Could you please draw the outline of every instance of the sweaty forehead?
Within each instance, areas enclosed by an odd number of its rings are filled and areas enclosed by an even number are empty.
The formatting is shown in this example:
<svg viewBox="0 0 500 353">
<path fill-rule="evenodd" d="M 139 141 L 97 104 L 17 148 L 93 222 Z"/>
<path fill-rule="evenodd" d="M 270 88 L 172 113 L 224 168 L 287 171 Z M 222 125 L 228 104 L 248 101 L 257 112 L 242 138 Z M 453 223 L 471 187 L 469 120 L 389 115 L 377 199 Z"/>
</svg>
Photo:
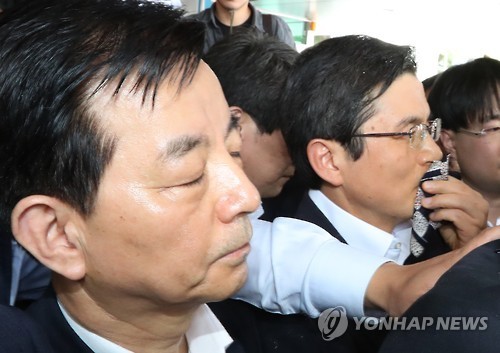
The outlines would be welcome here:
<svg viewBox="0 0 500 353">
<path fill-rule="evenodd" d="M 426 99 L 422 84 L 414 74 L 403 74 L 394 81 L 388 88 L 374 103 L 374 116 L 381 116 L 392 117 L 392 120 L 398 120 L 398 122 L 417 123 L 423 122 L 428 120 L 430 113 L 430 109 Z"/>
</svg>

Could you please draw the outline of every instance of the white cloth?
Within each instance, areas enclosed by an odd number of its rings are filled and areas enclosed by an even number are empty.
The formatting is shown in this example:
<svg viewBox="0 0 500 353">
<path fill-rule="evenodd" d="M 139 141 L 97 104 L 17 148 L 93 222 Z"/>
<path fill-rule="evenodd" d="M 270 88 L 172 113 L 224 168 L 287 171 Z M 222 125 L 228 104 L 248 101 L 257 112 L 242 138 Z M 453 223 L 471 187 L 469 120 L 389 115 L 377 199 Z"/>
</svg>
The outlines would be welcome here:
<svg viewBox="0 0 500 353">
<path fill-rule="evenodd" d="M 340 305 L 344 306 L 349 316 L 364 316 L 364 296 L 370 280 L 375 272 L 382 264 L 391 261 L 402 264 L 410 254 L 411 223 L 409 221 L 397 226 L 391 235 L 353 216 L 334 204 L 320 191 L 313 190 L 308 193 L 312 200 L 331 222 L 349 244 L 345 244 L 332 237 L 329 233 L 314 224 L 295 219 L 280 217 L 271 222 L 256 219 L 263 213 L 261 208 L 250 216 L 253 228 L 252 249 L 248 258 L 249 270 L 249 277 L 243 288 L 234 296 L 272 312 L 279 312 L 285 314 L 304 312 L 313 317 L 317 317 L 323 310 Z"/>
<path fill-rule="evenodd" d="M 251 242 L 252 249 L 247 259 L 249 267 L 249 277 L 244 286 L 234 297 L 251 303 L 272 312 L 279 312 L 285 314 L 303 312 L 315 318 L 325 309 L 339 305 L 345 306 L 349 316 L 362 316 L 364 312 L 364 297 L 368 284 L 376 270 L 383 264 L 391 260 L 382 256 L 374 255 L 340 242 L 323 229 L 311 223 L 295 219 L 280 217 L 271 222 L 259 220 L 251 215 L 253 234 Z"/>
<path fill-rule="evenodd" d="M 493 222 L 488 221 L 487 224 L 488 227 L 499 226 L 500 226 L 500 218 L 499 216 L 496 220 L 496 224 L 495 225 L 491 223 Z"/>
<path fill-rule="evenodd" d="M 222 325 L 206 304 L 202 305 L 194 314 L 191 326 L 186 333 L 186 337 L 189 348 L 189 353 L 225 353 L 226 349 L 233 341 Z M 96 353 L 134 353 L 86 329 L 75 321 L 66 311 L 59 302 L 59 306 L 68 323 L 85 344 L 91 348 Z"/>
<path fill-rule="evenodd" d="M 328 219 L 350 246 L 362 251 L 391 259 L 402 265 L 410 254 L 411 222 L 409 221 L 399 225 L 393 230 L 392 234 L 384 231 L 356 217 L 342 209 L 325 196 L 320 190 L 310 190 L 309 195 L 311 199 L 315 204 Z"/>
</svg>

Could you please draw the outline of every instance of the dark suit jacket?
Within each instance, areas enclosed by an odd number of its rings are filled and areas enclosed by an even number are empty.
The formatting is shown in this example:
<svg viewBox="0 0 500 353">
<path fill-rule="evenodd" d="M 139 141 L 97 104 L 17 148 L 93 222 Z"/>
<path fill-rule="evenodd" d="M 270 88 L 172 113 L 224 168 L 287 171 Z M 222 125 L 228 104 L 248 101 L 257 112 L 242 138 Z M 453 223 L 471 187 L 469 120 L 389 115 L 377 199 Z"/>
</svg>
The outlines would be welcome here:
<svg viewBox="0 0 500 353">
<path fill-rule="evenodd" d="M 94 353 L 79 337 L 73 330 L 67 322 L 58 306 L 55 294 L 51 288 L 50 288 L 45 296 L 34 303 L 26 310 L 44 329 L 56 353 L 57 352 L 88 353 Z"/>
<path fill-rule="evenodd" d="M 404 315 L 407 319 L 418 318 L 422 323 L 423 317 L 430 317 L 436 322 L 439 317 L 443 320 L 457 318 L 478 324 L 475 330 L 444 330 L 442 324 L 438 330 L 437 324 L 429 325 L 423 330 L 392 331 L 388 336 L 379 353 L 426 353 L 443 352 L 466 353 L 496 353 L 500 351 L 500 240 L 496 240 L 480 247 L 466 256 L 441 277 L 431 290 L 414 303 Z"/>
<path fill-rule="evenodd" d="M 27 309 L 27 313 L 44 328 L 50 342 L 54 348 L 54 352 L 61 353 L 94 353 L 79 337 L 70 326 L 64 317 L 58 305 L 54 291 L 50 288 L 45 296 L 34 303 Z M 239 342 L 234 342 L 226 351 L 229 353 L 245 353 Z M 46 351 L 40 351 L 40 353 L 52 353 L 48 350 Z M 4 352 L 0 348 L 0 353 Z"/>
<path fill-rule="evenodd" d="M 51 346 L 48 339 L 41 326 L 24 312 L 17 308 L 8 306 L 0 305 L 0 353 L 56 353 Z"/>
<path fill-rule="evenodd" d="M 10 231 L 5 225 L 0 225 L 0 304 L 9 305 L 10 297 L 11 284 L 12 268 L 12 256 L 11 235 Z"/>
<path fill-rule="evenodd" d="M 349 332 L 329 342 L 323 339 L 316 320 L 301 314 L 285 315 L 271 313 L 239 300 L 229 299 L 221 302 L 208 304 L 211 309 L 226 328 L 230 335 L 240 343 L 248 353 L 330 353 L 368 352 L 377 350 L 360 350 L 356 339 Z"/>
</svg>

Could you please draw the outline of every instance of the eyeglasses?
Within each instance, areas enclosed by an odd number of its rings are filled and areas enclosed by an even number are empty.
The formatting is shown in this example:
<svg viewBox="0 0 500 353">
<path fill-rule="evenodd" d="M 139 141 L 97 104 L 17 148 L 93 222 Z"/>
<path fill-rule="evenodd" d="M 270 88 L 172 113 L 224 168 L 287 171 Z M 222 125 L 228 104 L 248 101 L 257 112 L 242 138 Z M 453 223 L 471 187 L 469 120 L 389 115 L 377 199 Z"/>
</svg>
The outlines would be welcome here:
<svg viewBox="0 0 500 353">
<path fill-rule="evenodd" d="M 424 141 L 429 134 L 434 141 L 438 141 L 440 136 L 441 130 L 441 119 L 437 118 L 428 124 L 424 124 L 424 123 L 416 125 L 410 128 L 408 132 L 399 132 L 377 133 L 367 133 L 351 135 L 354 137 L 384 137 L 405 136 L 409 136 L 409 142 L 411 147 L 415 149 L 420 149 L 422 146 Z"/>
<path fill-rule="evenodd" d="M 494 134 L 495 132 L 499 132 L 500 131 L 500 127 L 496 126 L 498 127 L 495 127 L 483 129 L 480 131 L 475 131 L 464 129 L 459 129 L 458 132 L 461 133 L 465 133 L 471 135 L 478 136 L 476 137 L 490 136 Z"/>
</svg>

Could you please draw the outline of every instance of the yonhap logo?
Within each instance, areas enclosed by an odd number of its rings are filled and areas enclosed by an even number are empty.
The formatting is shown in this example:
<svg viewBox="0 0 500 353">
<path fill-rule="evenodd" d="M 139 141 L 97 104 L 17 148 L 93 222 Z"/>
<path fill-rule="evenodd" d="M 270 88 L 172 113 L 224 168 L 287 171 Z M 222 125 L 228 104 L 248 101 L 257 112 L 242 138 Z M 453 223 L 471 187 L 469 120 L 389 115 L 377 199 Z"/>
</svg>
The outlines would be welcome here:
<svg viewBox="0 0 500 353">
<path fill-rule="evenodd" d="M 407 331 L 411 330 L 422 331 L 427 330 L 436 332 L 441 331 L 485 331 L 488 327 L 488 317 L 392 317 L 388 316 L 378 317 L 366 316 L 368 317 L 353 317 L 351 322 L 353 330 L 360 331 L 388 330 Z M 327 309 L 321 313 L 318 319 L 318 327 L 324 340 L 329 341 L 341 336 L 345 333 L 348 327 L 348 321 L 346 309 L 341 305 L 336 307 Z"/>
<path fill-rule="evenodd" d="M 348 325 L 348 321 L 345 307 L 340 306 L 336 306 L 338 307 L 330 308 L 322 312 L 318 319 L 318 326 L 324 340 L 330 341 L 344 334 L 347 329 Z"/>
</svg>

